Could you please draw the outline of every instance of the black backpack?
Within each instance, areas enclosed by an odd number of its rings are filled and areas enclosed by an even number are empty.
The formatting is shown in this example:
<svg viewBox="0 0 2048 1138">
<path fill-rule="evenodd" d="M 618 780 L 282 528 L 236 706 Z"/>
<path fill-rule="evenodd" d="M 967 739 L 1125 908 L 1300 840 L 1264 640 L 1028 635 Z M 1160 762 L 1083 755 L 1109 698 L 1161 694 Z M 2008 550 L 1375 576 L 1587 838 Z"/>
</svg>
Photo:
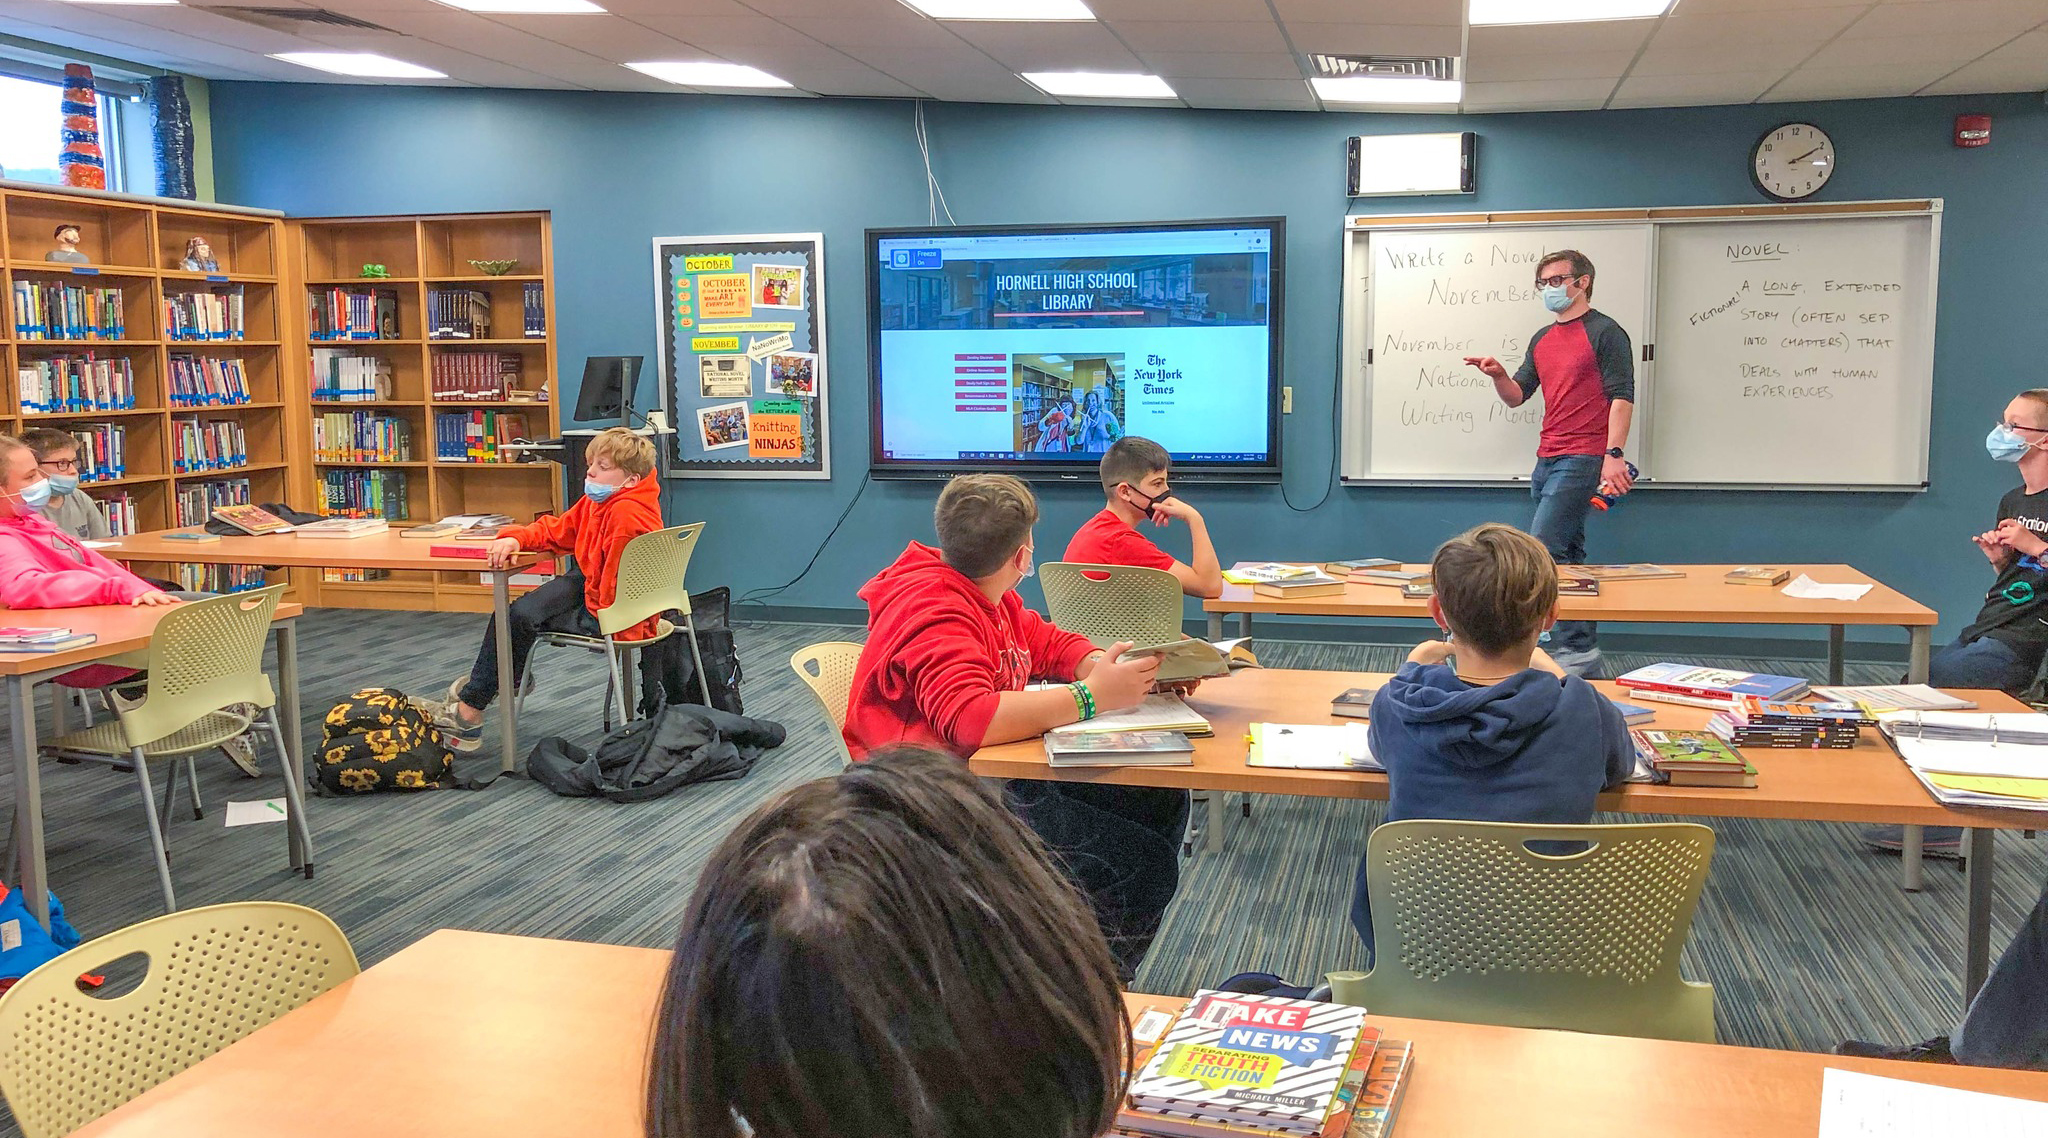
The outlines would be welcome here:
<svg viewBox="0 0 2048 1138">
<path fill-rule="evenodd" d="M 722 586 L 691 596 L 692 619 L 696 632 L 697 648 L 709 677 L 709 706 L 736 716 L 744 714 L 740 690 L 742 675 L 730 618 L 730 589 Z M 663 616 L 677 626 L 677 633 L 639 652 L 640 696 L 637 707 L 640 716 L 651 717 L 662 707 L 689 704 L 703 705 L 705 694 L 697 683 L 695 663 L 679 614 L 671 610 Z"/>
<path fill-rule="evenodd" d="M 437 728 L 403 693 L 391 688 L 365 688 L 335 705 L 325 717 L 317 771 L 318 785 L 324 794 L 343 795 L 436 789 L 453 778 L 452 756 Z"/>
</svg>

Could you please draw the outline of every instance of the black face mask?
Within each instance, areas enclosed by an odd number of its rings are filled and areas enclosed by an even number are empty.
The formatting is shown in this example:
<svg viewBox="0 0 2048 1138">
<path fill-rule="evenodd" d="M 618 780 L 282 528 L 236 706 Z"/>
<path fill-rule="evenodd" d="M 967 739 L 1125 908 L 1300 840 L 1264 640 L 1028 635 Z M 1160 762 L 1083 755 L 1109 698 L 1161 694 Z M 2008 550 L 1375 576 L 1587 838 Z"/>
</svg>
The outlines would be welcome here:
<svg viewBox="0 0 2048 1138">
<path fill-rule="evenodd" d="M 1147 495 L 1136 487 L 1126 483 L 1135 495 L 1145 500 L 1143 507 L 1148 517 L 1157 517 L 1157 508 L 1158 503 L 1174 498 L 1174 492 L 1169 488 L 1157 496 Z"/>
</svg>

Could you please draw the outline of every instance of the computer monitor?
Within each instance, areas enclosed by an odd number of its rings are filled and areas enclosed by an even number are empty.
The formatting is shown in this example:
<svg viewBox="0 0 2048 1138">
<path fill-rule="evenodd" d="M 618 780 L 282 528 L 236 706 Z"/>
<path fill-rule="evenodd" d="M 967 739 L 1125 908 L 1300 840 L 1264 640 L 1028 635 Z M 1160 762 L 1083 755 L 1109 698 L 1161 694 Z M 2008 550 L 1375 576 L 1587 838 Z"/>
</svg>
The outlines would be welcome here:
<svg viewBox="0 0 2048 1138">
<path fill-rule="evenodd" d="M 587 356 L 574 419 L 586 423 L 615 421 L 622 425 L 631 426 L 633 398 L 645 356 Z"/>
</svg>

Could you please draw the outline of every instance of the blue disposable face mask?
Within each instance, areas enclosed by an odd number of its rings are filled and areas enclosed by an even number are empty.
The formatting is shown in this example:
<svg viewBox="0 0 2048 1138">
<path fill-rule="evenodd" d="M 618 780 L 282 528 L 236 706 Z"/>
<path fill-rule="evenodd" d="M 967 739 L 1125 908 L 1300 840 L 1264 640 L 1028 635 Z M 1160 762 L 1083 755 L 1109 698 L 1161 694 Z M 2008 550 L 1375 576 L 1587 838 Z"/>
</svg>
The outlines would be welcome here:
<svg viewBox="0 0 2048 1138">
<path fill-rule="evenodd" d="M 602 503 L 621 487 L 586 478 L 584 489 L 585 496 L 595 503 Z"/>
<path fill-rule="evenodd" d="M 1986 438 L 1986 449 L 1992 459 L 2004 462 L 2017 462 L 2031 449 L 2027 441 L 2003 422 L 1993 427 Z"/>
<path fill-rule="evenodd" d="M 46 476 L 45 481 L 49 484 L 51 494 L 62 495 L 69 495 L 78 489 L 80 482 L 79 476 L 75 474 L 54 474 Z"/>
<path fill-rule="evenodd" d="M 1028 579 L 1035 576 L 1035 551 L 1028 555 L 1027 563 L 1021 575 L 1023 579 Z"/>
<path fill-rule="evenodd" d="M 1541 290 L 1542 301 L 1547 310 L 1553 313 L 1561 312 L 1571 307 L 1573 300 L 1566 286 L 1544 286 Z"/>
<path fill-rule="evenodd" d="M 51 492 L 50 481 L 46 478 L 32 483 L 20 491 L 14 492 L 13 496 L 18 497 L 29 510 L 40 512 L 48 505 Z"/>
</svg>

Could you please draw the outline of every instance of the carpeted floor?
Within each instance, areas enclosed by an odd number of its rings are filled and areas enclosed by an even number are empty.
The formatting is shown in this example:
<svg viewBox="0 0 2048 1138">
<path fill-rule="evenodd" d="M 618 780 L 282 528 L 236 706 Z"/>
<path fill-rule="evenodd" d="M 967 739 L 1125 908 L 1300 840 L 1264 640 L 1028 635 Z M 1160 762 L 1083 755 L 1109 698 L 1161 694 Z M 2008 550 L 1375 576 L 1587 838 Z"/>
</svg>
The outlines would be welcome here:
<svg viewBox="0 0 2048 1138">
<path fill-rule="evenodd" d="M 248 781 L 217 755 L 202 773 L 207 818 L 179 817 L 172 827 L 173 870 L 182 906 L 264 897 L 314 906 L 338 920 L 366 966 L 441 926 L 642 945 L 667 945 L 701 863 L 734 819 L 779 788 L 834 772 L 841 761 L 819 711 L 786 666 L 793 649 L 818 640 L 859 638 L 859 631 L 833 625 L 751 624 L 739 629 L 747 712 L 785 723 L 790 739 L 743 781 L 692 788 L 655 802 L 628 806 L 555 797 L 527 781 L 503 781 L 488 790 L 312 801 L 318 873 L 310 883 L 287 874 L 282 825 L 224 828 L 222 803 L 281 795 L 277 775 Z M 1907 1041 L 1950 1030 L 1959 1015 L 1964 878 L 1952 862 L 1928 861 L 1926 891 L 1911 896 L 1896 889 L 1897 860 L 1864 853 L 1852 827 L 1809 823 L 1718 821 L 1719 849 L 1685 960 L 1687 977 L 1714 983 L 1723 1042 L 1821 1051 L 1846 1036 Z M 1136 987 L 1147 992 L 1184 993 L 1248 968 L 1307 978 L 1360 963 L 1347 912 L 1352 876 L 1379 804 L 1260 796 L 1248 821 L 1232 807 L 1222 853 L 1196 855 Z M 51 878 L 73 919 L 88 937 L 160 913 L 160 901 L 132 776 L 96 767 L 45 765 L 44 783 Z M 300 644 L 307 736 L 337 697 L 366 684 L 437 693 L 472 660 L 483 621 L 464 615 L 315 610 L 305 617 Z M 521 732 L 526 743 L 557 733 L 587 745 L 595 740 L 603 669 L 594 656 L 544 650 Z M 1993 945 L 2000 948 L 2048 875 L 2042 842 L 2001 839 Z M 1393 648 L 1265 640 L 1258 647 L 1266 666 L 1364 670 L 1394 667 Z M 1716 663 L 1820 678 L 1817 661 L 1719 659 Z M 1851 668 L 1850 682 L 1877 682 L 1897 674 L 1895 665 Z M 1610 656 L 1610 669 L 1635 667 L 1650 657 Z M 495 766 L 494 752 L 465 765 Z"/>
</svg>

